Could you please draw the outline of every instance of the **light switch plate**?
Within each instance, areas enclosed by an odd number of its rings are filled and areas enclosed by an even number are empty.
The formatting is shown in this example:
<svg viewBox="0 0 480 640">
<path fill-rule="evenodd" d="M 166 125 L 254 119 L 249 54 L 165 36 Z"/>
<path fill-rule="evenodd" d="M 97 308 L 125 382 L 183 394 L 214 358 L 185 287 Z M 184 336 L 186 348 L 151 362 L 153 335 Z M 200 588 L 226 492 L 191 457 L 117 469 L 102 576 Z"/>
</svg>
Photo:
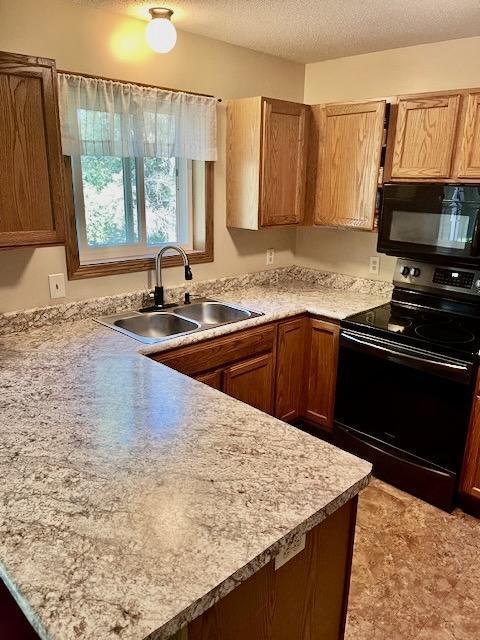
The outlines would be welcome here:
<svg viewBox="0 0 480 640">
<path fill-rule="evenodd" d="M 284 547 L 275 558 L 275 570 L 278 570 L 282 566 L 288 562 L 299 553 L 304 550 L 306 541 L 306 534 L 297 539 L 287 546 Z"/>
<path fill-rule="evenodd" d="M 380 259 L 377 255 L 376 257 L 370 257 L 369 266 L 369 273 L 374 275 L 378 275 L 379 273 L 380 263 Z"/>
<path fill-rule="evenodd" d="M 53 299 L 66 297 L 65 282 L 65 277 L 63 273 L 59 273 L 57 274 L 50 274 L 48 277 L 49 282 L 50 296 Z"/>
</svg>

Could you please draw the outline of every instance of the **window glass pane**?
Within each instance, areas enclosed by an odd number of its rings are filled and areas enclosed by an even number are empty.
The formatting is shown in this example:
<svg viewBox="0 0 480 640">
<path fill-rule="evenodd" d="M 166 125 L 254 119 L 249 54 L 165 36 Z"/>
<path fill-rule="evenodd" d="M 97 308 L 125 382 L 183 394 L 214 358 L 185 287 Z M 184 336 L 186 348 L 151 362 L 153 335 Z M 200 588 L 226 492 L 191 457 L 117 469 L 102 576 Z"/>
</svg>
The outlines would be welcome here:
<svg viewBox="0 0 480 640">
<path fill-rule="evenodd" d="M 89 248 L 122 244 L 136 241 L 138 234 L 138 223 L 136 223 L 136 193 L 135 180 L 132 184 L 132 170 L 126 171 L 126 179 L 130 181 L 124 186 L 124 162 L 121 158 L 109 156 L 81 156 L 81 162 L 85 216 L 86 237 Z"/>
<path fill-rule="evenodd" d="M 176 220 L 177 214 L 177 194 L 176 163 L 175 158 L 144 158 L 144 167 L 145 208 L 147 244 L 155 244 L 178 241 Z"/>
</svg>

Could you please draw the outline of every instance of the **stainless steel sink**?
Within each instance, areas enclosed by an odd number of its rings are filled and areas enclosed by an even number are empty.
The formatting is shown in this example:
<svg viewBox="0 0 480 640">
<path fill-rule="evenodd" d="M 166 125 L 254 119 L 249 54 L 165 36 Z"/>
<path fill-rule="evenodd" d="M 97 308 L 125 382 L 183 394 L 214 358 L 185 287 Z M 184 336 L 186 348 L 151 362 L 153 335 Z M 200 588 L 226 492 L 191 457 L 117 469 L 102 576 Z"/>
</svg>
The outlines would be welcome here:
<svg viewBox="0 0 480 640">
<path fill-rule="evenodd" d="M 155 340 L 175 335 L 186 333 L 198 329 L 199 324 L 170 313 L 148 313 L 120 319 L 114 322 L 115 327 L 122 329 L 130 334 L 151 340 Z"/>
<path fill-rule="evenodd" d="M 194 303 L 175 306 L 166 310 L 151 311 L 147 312 L 129 311 L 109 316 L 98 318 L 97 322 L 147 344 L 152 344 L 183 335 L 263 315 L 259 313 L 234 305 L 206 299 L 200 299 Z"/>
<path fill-rule="evenodd" d="M 252 317 L 252 312 L 248 310 L 228 305 L 224 303 L 212 301 L 204 301 L 206 302 L 194 303 L 174 309 L 174 313 L 198 322 L 202 324 L 213 325 L 217 325 L 240 321 Z"/>
</svg>

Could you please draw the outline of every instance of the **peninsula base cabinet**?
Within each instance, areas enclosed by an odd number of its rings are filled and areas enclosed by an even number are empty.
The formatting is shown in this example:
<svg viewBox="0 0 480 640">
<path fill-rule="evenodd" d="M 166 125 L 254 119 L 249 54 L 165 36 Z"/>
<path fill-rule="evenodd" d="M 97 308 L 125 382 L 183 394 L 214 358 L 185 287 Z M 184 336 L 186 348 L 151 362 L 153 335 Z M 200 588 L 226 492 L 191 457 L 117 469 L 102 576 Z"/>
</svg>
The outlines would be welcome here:
<svg viewBox="0 0 480 640">
<path fill-rule="evenodd" d="M 276 566 L 275 558 L 224 597 L 177 634 L 175 640 L 244 640 L 248 638 L 262 640 L 343 640 L 350 578 L 357 504 L 355 497 L 306 534 L 305 548 L 281 566 Z"/>
</svg>

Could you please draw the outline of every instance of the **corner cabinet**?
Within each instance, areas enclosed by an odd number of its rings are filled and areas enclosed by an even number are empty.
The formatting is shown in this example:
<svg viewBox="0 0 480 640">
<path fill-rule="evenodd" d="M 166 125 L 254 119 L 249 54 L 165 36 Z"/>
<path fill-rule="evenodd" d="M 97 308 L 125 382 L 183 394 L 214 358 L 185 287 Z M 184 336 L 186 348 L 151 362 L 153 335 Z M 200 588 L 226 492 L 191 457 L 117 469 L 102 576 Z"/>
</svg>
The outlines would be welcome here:
<svg viewBox="0 0 480 640">
<path fill-rule="evenodd" d="M 64 242 L 64 212 L 63 167 L 59 127 L 56 70 L 54 60 L 0 52 L 0 247 L 10 247 L 28 245 L 58 244 Z"/>
<path fill-rule="evenodd" d="M 386 101 L 370 101 L 372 102 L 318 105 L 312 106 L 313 145 L 315 149 L 310 155 L 311 163 L 309 168 L 311 177 L 308 182 L 313 184 L 313 204 L 309 197 L 313 214 L 313 225 L 340 226 L 368 230 L 373 230 L 383 137 Z"/>
<path fill-rule="evenodd" d="M 306 161 L 309 115 L 309 106 L 301 104 L 261 97 L 254 97 L 227 102 L 227 162 L 226 177 L 227 199 L 227 226 L 231 227 L 256 230 L 262 227 L 299 224 L 303 221 L 305 201 Z"/>
<path fill-rule="evenodd" d="M 223 392 L 269 414 L 273 414 L 274 370 L 274 358 L 273 353 L 268 353 L 263 355 L 235 364 L 227 368 L 224 372 Z"/>
</svg>

